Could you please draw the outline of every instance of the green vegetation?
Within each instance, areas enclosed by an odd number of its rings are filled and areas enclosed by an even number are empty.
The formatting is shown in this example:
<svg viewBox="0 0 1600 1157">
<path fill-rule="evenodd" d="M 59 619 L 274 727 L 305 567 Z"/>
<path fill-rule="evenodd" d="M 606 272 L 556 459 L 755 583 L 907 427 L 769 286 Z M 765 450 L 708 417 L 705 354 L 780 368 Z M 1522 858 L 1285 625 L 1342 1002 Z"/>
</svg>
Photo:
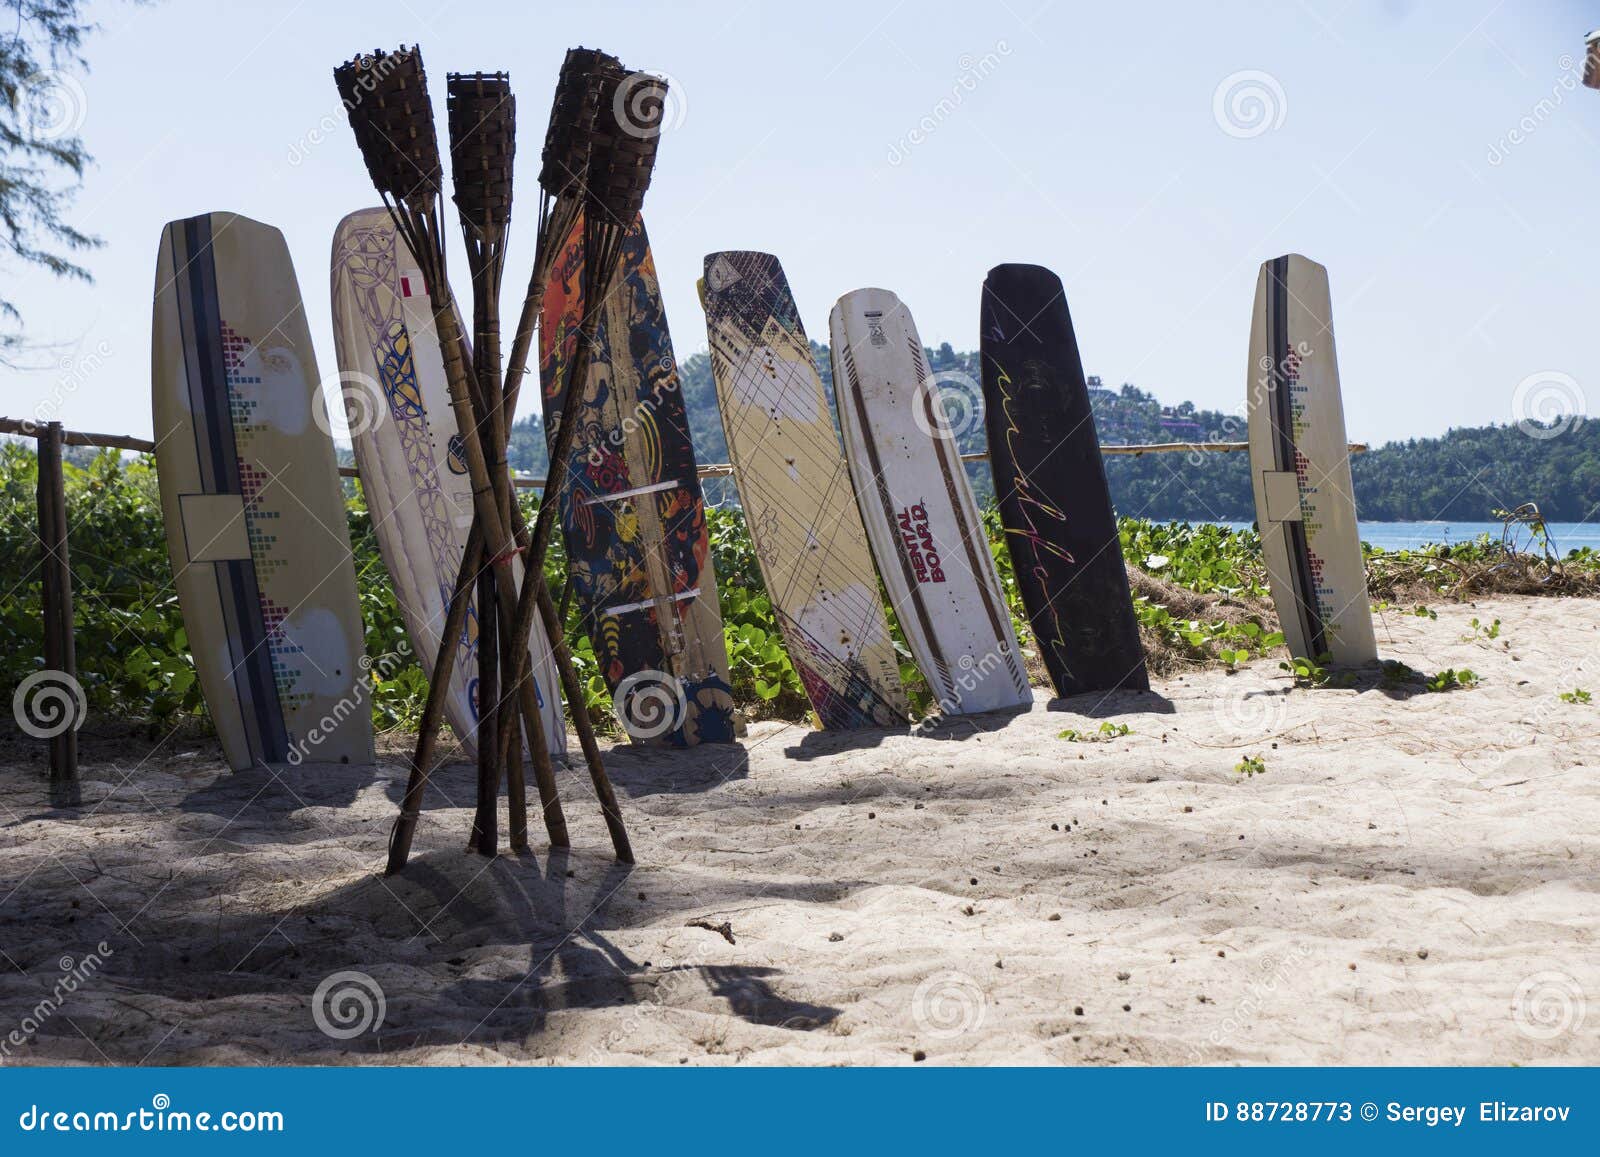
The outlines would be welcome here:
<svg viewBox="0 0 1600 1157">
<path fill-rule="evenodd" d="M 74 585 L 79 674 L 94 717 L 145 723 L 156 734 L 187 717 L 203 716 L 204 708 L 172 584 L 154 465 L 144 458 L 70 451 L 65 469 Z M 803 687 L 785 651 L 740 513 L 735 509 L 708 509 L 709 534 L 715 562 L 735 699 L 748 715 L 803 719 L 809 708 Z M 0 557 L 13 561 L 5 573 L 6 596 L 0 603 L 0 686 L 11 687 L 40 666 L 42 649 L 39 547 L 35 536 L 37 467 L 30 443 L 0 442 Z M 414 727 L 419 720 L 428 684 L 408 642 L 403 619 L 358 484 L 351 484 L 347 506 L 368 655 L 374 660 L 372 702 L 375 724 L 382 730 Z M 565 621 L 575 667 L 585 687 L 585 707 L 598 724 L 613 729 L 609 695 L 573 599 Z M 930 697 L 901 639 L 902 668 L 915 702 L 925 709 Z M 566 565 L 558 534 L 546 568 L 552 591 L 562 590 Z M 537 505 L 530 492 L 522 492 L 530 518 Z"/>
<path fill-rule="evenodd" d="M 1558 697 L 1564 702 L 1576 705 L 1590 705 L 1593 700 L 1590 692 L 1581 688 L 1575 688 L 1574 690 L 1560 693 Z"/>
<path fill-rule="evenodd" d="M 172 586 L 154 469 L 147 459 L 69 450 L 66 468 L 80 675 L 94 718 L 134 721 L 158 733 L 205 711 Z M 1124 518 L 1119 525 L 1147 655 L 1158 673 L 1207 663 L 1237 668 L 1283 647 L 1269 601 L 1255 532 Z M 809 710 L 804 690 L 784 647 L 741 514 L 732 505 L 707 510 L 736 703 L 748 717 L 804 718 Z M 1421 591 L 1447 598 L 1499 589 L 1594 591 L 1600 583 L 1600 555 L 1574 551 L 1563 559 L 1510 551 L 1504 542 L 1484 535 L 1471 543 L 1409 551 L 1368 551 L 1369 578 L 1380 611 L 1390 597 L 1432 620 L 1437 613 L 1412 601 Z M 39 548 L 34 534 L 36 466 L 31 444 L 0 443 L 0 557 L 9 560 L 0 607 L 0 688 L 13 686 L 39 666 L 41 650 Z M 375 722 L 382 730 L 415 726 L 427 686 L 407 642 L 404 625 L 359 489 L 351 484 L 348 509 L 368 651 L 382 677 L 372 695 Z M 574 605 L 567 606 L 567 631 L 591 718 L 612 729 L 609 696 Z M 996 517 L 990 511 L 985 521 L 1015 625 L 1037 680 L 1042 678 Z M 1442 691 L 1473 687 L 1478 677 L 1465 668 L 1426 675 L 1392 662 L 1383 673 L 1386 688 Z M 1330 673 L 1326 658 L 1293 657 L 1279 665 L 1301 686 L 1350 685 L 1349 673 Z M 913 709 L 923 713 L 931 700 L 890 611 L 890 620 Z M 554 591 L 562 590 L 566 565 L 558 536 L 546 569 Z M 1095 732 L 1062 732 L 1068 742 L 1095 742 L 1127 733 L 1108 723 Z M 1498 622 L 1473 621 L 1475 638 L 1498 638 Z M 1564 693 L 1566 702 L 1587 703 L 1587 691 Z M 522 493 L 532 513 L 532 491 Z"/>
<path fill-rule="evenodd" d="M 1477 687 L 1479 677 L 1469 669 L 1461 669 L 1446 669 L 1432 676 L 1426 676 L 1424 680 L 1426 689 L 1431 692 L 1442 692 L 1454 689 Z"/>
<path fill-rule="evenodd" d="M 1432 675 L 1425 674 L 1397 660 L 1383 660 L 1381 685 L 1390 691 L 1401 692 L 1420 686 L 1426 691 L 1436 693 L 1459 689 L 1470 689 L 1479 685 L 1479 676 L 1468 668 L 1457 669 L 1449 668 Z"/>
<path fill-rule="evenodd" d="M 1070 728 L 1059 731 L 1056 738 L 1072 742 L 1087 742 L 1091 743 L 1104 742 L 1131 734 L 1133 730 L 1126 724 L 1103 721 L 1095 731 L 1087 732 Z"/>
<path fill-rule="evenodd" d="M 1324 653 L 1315 659 L 1304 657 L 1292 657 L 1289 661 L 1279 662 L 1279 668 L 1289 673 L 1297 687 L 1318 687 L 1327 685 L 1333 677 L 1326 667 L 1332 657 Z"/>
<path fill-rule="evenodd" d="M 1264 774 L 1267 770 L 1265 760 L 1258 755 L 1245 755 L 1235 766 L 1235 771 L 1248 777 L 1252 777 L 1258 774 Z"/>
</svg>

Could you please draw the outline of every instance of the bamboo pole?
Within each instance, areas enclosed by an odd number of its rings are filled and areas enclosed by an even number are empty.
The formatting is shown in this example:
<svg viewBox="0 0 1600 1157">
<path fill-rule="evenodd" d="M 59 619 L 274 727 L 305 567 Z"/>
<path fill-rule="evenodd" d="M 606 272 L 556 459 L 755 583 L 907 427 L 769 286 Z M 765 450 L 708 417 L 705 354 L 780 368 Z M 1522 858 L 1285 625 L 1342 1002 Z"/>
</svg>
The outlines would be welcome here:
<svg viewBox="0 0 1600 1157">
<path fill-rule="evenodd" d="M 481 569 L 477 581 L 478 633 L 478 762 L 477 805 L 470 845 L 482 855 L 492 857 L 498 852 L 497 803 L 500 776 L 499 747 L 497 740 L 500 711 L 499 678 L 500 662 L 498 645 L 500 629 L 494 569 L 486 567 Z"/>
<path fill-rule="evenodd" d="M 394 874 L 404 867 L 408 858 L 430 771 L 431 745 L 426 750 L 420 743 L 413 753 L 405 795 L 390 838 L 387 874 Z M 475 519 L 472 524 L 446 616 L 442 638 L 453 644 L 463 633 L 475 578 L 483 566 L 483 534 L 481 526 Z M 430 683 L 419 728 L 421 734 L 436 734 L 443 715 L 445 699 L 458 648 L 453 645 L 442 650 L 440 660 L 448 669 L 444 679 L 433 679 Z"/>
<path fill-rule="evenodd" d="M 449 74 L 447 78 L 447 118 L 456 204 L 466 246 L 473 294 L 473 364 L 476 422 L 481 437 L 486 436 L 485 455 L 499 517 L 508 528 L 513 492 L 505 459 L 508 436 L 502 405 L 499 299 L 512 198 L 512 168 L 515 138 L 515 103 L 506 74 Z M 480 622 L 479 812 L 480 852 L 494 854 L 494 809 L 503 775 L 506 781 L 513 851 L 526 849 L 526 803 L 520 760 L 512 761 L 511 748 L 522 736 L 514 710 L 502 711 L 499 667 L 504 654 L 512 671 L 519 670 L 509 618 L 496 612 Z M 501 648 L 498 637 L 485 648 L 485 626 L 506 637 Z M 503 683 L 511 697 L 522 688 L 512 677 Z M 497 593 L 498 582 L 485 584 L 487 593 Z"/>
</svg>

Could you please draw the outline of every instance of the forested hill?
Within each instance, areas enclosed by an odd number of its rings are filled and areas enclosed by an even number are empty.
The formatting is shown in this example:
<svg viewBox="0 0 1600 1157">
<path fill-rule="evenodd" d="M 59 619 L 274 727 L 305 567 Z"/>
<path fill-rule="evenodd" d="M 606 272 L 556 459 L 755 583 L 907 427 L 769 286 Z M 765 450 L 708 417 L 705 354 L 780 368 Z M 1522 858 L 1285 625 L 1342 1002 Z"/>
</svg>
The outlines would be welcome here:
<svg viewBox="0 0 1600 1157">
<path fill-rule="evenodd" d="M 1532 437 L 1513 425 L 1452 430 L 1441 437 L 1390 443 L 1353 458 L 1353 475 L 1360 518 L 1378 521 L 1413 520 L 1490 521 L 1495 510 L 1535 501 L 1546 518 L 1557 521 L 1584 521 L 1600 510 L 1600 423 L 1577 423 L 1554 437 Z M 1254 515 L 1246 454 L 1108 456 L 1105 466 L 1118 513 L 1167 520 L 1251 521 Z M 1156 397 L 1127 383 L 1112 391 L 1091 377 L 1091 394 L 1101 445 L 1171 441 L 1244 441 L 1243 415 L 1195 408 L 1190 402 L 1165 407 Z M 727 462 L 727 446 L 717 410 L 709 358 L 702 352 L 686 359 L 678 366 L 697 455 L 701 463 Z M 928 352 L 930 365 L 947 389 L 978 392 L 979 362 L 976 352 L 956 352 L 947 344 Z M 543 474 L 546 461 L 544 442 L 535 418 L 519 421 L 513 436 L 512 462 L 519 469 Z M 963 453 L 985 450 L 981 420 L 960 434 Z M 970 467 L 980 501 L 993 495 L 987 465 Z M 831 367 L 826 347 L 813 343 L 812 349 L 831 400 Z M 735 497 L 731 484 L 713 481 L 706 487 L 713 502 Z M 1348 422 L 1358 438 L 1364 422 L 1354 413 Z"/>
</svg>

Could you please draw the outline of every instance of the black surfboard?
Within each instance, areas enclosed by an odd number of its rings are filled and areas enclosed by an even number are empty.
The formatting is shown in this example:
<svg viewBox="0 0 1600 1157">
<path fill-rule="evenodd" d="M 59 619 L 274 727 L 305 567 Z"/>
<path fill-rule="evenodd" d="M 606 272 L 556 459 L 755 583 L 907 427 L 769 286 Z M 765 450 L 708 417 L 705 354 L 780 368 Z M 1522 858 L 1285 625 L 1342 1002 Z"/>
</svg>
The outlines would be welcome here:
<svg viewBox="0 0 1600 1157">
<path fill-rule="evenodd" d="M 981 355 L 988 444 L 1000 514 L 1019 587 L 1040 652 L 1059 696 L 1117 689 L 1148 690 L 1148 676 L 1079 352 L 1062 284 L 1053 272 L 1034 265 L 1006 264 L 992 268 L 985 281 L 981 309 Z"/>
</svg>

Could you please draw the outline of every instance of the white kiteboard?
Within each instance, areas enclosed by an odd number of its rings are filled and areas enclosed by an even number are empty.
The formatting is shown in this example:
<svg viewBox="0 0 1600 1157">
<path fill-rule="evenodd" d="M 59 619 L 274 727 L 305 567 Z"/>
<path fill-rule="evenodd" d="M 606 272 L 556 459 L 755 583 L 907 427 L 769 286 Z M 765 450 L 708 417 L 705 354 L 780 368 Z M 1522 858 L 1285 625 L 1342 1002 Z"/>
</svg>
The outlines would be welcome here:
<svg viewBox="0 0 1600 1157">
<path fill-rule="evenodd" d="M 830 315 L 830 349 L 840 423 L 859 508 L 880 574 L 909 645 L 944 714 L 964 714 L 1031 704 L 1032 695 L 982 522 L 910 313 L 891 291 L 864 288 L 841 297 Z"/>
<path fill-rule="evenodd" d="M 159 485 L 174 579 L 196 673 L 230 766 L 373 762 L 373 738 L 363 634 L 345 507 L 307 323 L 287 246 L 279 230 L 231 213 L 211 213 L 167 224 L 160 245 L 153 307 L 152 394 Z"/>
<path fill-rule="evenodd" d="M 1313 659 L 1326 655 L 1337 665 L 1357 665 L 1376 661 L 1377 654 L 1353 493 L 1326 268 L 1293 253 L 1263 263 L 1258 279 L 1252 324 L 1247 405 L 1252 484 L 1269 584 L 1290 653 Z"/>
<path fill-rule="evenodd" d="M 348 428 L 379 548 L 393 583 L 411 643 L 430 678 L 473 512 L 472 486 L 458 446 L 458 433 L 427 289 L 415 261 L 396 233 L 389 212 L 381 207 L 350 213 L 335 230 L 331 263 L 331 293 L 335 343 Z M 478 663 L 475 595 L 457 651 L 446 707 L 447 717 L 470 757 L 475 757 Z M 553 654 L 542 622 L 536 618 L 530 638 L 533 672 L 550 753 L 566 753 L 566 736 Z"/>
</svg>

